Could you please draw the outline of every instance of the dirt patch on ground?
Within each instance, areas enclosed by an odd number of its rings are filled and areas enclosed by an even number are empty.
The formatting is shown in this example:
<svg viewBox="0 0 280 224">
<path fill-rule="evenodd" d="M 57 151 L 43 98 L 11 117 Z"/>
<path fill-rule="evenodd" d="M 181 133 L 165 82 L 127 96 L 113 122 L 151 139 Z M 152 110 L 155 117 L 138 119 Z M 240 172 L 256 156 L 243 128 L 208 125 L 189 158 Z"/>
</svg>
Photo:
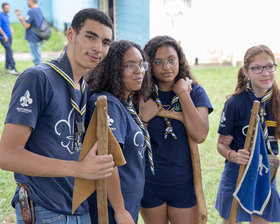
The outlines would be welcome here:
<svg viewBox="0 0 280 224">
<path fill-rule="evenodd" d="M 32 61 L 31 56 L 32 55 L 28 52 L 22 52 L 20 53 L 15 53 L 13 54 L 15 62 L 16 61 Z M 60 55 L 62 51 L 59 51 L 55 52 L 42 52 L 42 60 L 49 60 L 55 58 L 56 58 Z M 0 56 L 0 62 L 5 62 L 5 54 L 1 53 Z"/>
</svg>

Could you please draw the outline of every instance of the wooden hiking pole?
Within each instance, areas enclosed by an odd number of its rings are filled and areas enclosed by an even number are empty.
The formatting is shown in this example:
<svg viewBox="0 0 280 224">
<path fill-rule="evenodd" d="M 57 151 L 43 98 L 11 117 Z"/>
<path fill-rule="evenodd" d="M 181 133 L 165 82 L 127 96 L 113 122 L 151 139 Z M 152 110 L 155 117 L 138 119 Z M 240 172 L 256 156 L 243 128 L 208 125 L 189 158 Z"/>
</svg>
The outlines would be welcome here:
<svg viewBox="0 0 280 224">
<path fill-rule="evenodd" d="M 199 214 L 199 218 L 198 223 L 201 224 L 206 224 L 207 222 L 207 208 L 203 192 L 202 181 L 201 172 L 201 168 L 199 152 L 198 146 L 196 142 L 190 137 L 188 135 L 188 139 L 190 148 L 191 157 L 192 161 L 193 174 L 193 178 L 195 190 L 195 193 L 197 200 Z"/>
<path fill-rule="evenodd" d="M 244 148 L 245 150 L 249 151 L 252 140 L 252 138 L 258 115 L 260 102 L 258 101 L 254 101 L 254 102 L 250 118 L 249 125 L 245 141 Z M 233 197 L 232 205 L 231 210 L 229 222 L 229 224 L 235 224 L 236 222 L 237 213 L 238 209 L 238 203 L 235 197 Z M 240 165 L 238 176 L 235 189 L 236 189 L 239 184 L 241 180 L 246 167 L 246 165 Z"/>
<path fill-rule="evenodd" d="M 97 112 L 97 131 L 98 151 L 97 155 L 107 155 L 108 153 L 108 135 L 107 116 L 107 97 L 103 95 L 97 98 L 96 106 Z M 96 180 L 97 205 L 98 211 L 98 223 L 101 224 L 108 224 L 108 218 L 107 197 L 107 183 L 106 179 Z"/>
<path fill-rule="evenodd" d="M 194 183 L 195 193 L 197 199 L 198 209 L 199 214 L 198 221 L 199 224 L 206 224 L 207 222 L 207 208 L 203 192 L 201 173 L 201 168 L 199 152 L 198 147 L 196 143 L 193 139 L 188 136 L 188 139 L 189 143 L 192 162 L 193 172 L 193 179 Z M 157 116 L 174 119 L 178 120 L 184 123 L 184 120 L 182 112 L 178 112 L 165 110 L 160 110 L 157 114 Z"/>
</svg>

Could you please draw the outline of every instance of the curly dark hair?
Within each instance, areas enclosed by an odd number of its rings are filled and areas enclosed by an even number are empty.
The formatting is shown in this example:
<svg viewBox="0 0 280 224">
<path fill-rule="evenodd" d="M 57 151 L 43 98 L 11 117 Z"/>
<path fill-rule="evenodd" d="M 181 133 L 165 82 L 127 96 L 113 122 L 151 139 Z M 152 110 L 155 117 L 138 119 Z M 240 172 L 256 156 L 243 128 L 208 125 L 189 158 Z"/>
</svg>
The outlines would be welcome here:
<svg viewBox="0 0 280 224">
<path fill-rule="evenodd" d="M 77 13 L 75 15 L 72 21 L 71 26 L 78 35 L 80 31 L 84 25 L 84 24 L 87 19 L 94 20 L 112 29 L 112 34 L 114 34 L 113 29 L 113 25 L 112 21 L 109 16 L 108 16 L 103 12 L 95 8 L 87 8 L 81 10 Z"/>
<path fill-rule="evenodd" d="M 147 61 L 146 57 L 144 52 L 139 45 L 127 40 L 119 40 L 121 41 L 116 41 L 111 44 L 109 50 L 107 54 L 104 58 L 94 69 L 90 70 L 86 76 L 87 81 L 91 94 L 97 92 L 108 91 L 122 102 L 122 103 L 126 101 L 124 91 L 123 72 L 125 68 L 123 67 L 124 61 L 124 56 L 127 51 L 131 48 L 137 48 L 142 55 L 143 61 Z M 139 91 L 135 91 L 130 94 L 133 100 L 133 103 L 137 104 L 142 97 L 145 101 L 152 92 L 152 87 L 149 69 L 145 74 L 141 88 Z"/>
<path fill-rule="evenodd" d="M 147 55 L 150 65 L 152 65 L 156 53 L 158 49 L 159 48 L 163 46 L 169 46 L 175 49 L 178 55 L 179 63 L 179 70 L 178 74 L 175 78 L 175 82 L 182 78 L 184 79 L 187 77 L 193 80 L 193 85 L 197 84 L 197 82 L 194 78 L 192 74 L 191 75 L 190 67 L 187 61 L 184 53 L 183 50 L 178 42 L 173 38 L 169 36 L 165 35 L 161 36 L 157 36 L 153 38 L 145 45 L 144 50 Z M 152 79 L 153 85 L 157 84 L 157 80 L 154 75 L 153 73 L 153 69 L 151 69 Z"/>
</svg>

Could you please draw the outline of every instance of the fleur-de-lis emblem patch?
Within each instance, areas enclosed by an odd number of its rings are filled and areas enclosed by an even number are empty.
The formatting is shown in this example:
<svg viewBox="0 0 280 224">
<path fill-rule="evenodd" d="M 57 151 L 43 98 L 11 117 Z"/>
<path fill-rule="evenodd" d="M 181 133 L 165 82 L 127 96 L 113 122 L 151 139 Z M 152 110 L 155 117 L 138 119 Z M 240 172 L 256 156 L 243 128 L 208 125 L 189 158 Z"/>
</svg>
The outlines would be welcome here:
<svg viewBox="0 0 280 224">
<path fill-rule="evenodd" d="M 221 118 L 220 121 L 222 124 L 225 120 L 226 122 L 225 112 L 222 112 Z"/>
<path fill-rule="evenodd" d="M 26 107 L 32 104 L 33 102 L 33 100 L 30 96 L 30 92 L 27 90 L 24 95 L 24 97 L 23 95 L 20 99 L 21 105 L 22 107 Z"/>
<path fill-rule="evenodd" d="M 107 122 L 109 127 L 111 127 L 113 125 L 114 121 L 114 119 L 110 118 L 109 114 L 107 114 Z"/>
</svg>

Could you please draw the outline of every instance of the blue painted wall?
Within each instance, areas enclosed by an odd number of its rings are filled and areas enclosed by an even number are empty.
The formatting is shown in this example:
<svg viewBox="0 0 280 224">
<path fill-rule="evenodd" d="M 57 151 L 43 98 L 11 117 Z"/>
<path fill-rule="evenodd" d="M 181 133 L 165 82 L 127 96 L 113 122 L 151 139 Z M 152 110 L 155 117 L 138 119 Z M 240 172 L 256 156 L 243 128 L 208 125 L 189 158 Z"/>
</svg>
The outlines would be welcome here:
<svg viewBox="0 0 280 224">
<path fill-rule="evenodd" d="M 116 7 L 117 39 L 127 39 L 135 42 L 139 44 L 143 47 L 149 39 L 150 37 L 149 29 L 150 25 L 150 0 L 116 0 Z M 54 27 L 61 31 L 64 31 L 65 26 L 69 26 L 71 22 L 74 15 L 81 9 L 90 7 L 99 8 L 99 0 L 38 0 L 38 4 L 48 22 L 52 23 Z M 26 16 L 28 10 L 27 1 L 25 0 L 4 0 L 0 1 L 1 5 L 4 1 L 9 3 L 11 8 L 9 13 L 11 22 L 19 22 L 14 12 L 16 8 L 20 9 L 23 16 Z"/>
<path fill-rule="evenodd" d="M 117 39 L 127 39 L 139 44 L 143 47 L 149 39 L 150 34 L 149 33 L 149 22 L 150 4 L 150 0 L 117 0 Z"/>
<path fill-rule="evenodd" d="M 84 8 L 92 7 L 97 8 L 99 7 L 99 0 L 38 0 L 38 5 L 41 9 L 44 15 L 48 22 L 52 23 L 57 29 L 63 31 L 64 29 L 64 23 L 71 23 L 73 16 L 80 10 Z M 29 9 L 28 5 L 26 0 L 5 0 L 0 3 L 7 2 L 10 4 L 10 22 L 19 22 L 14 12 L 16 8 L 20 9 L 22 16 L 26 16 Z"/>
<path fill-rule="evenodd" d="M 80 10 L 84 8 L 90 8 L 88 7 L 98 8 L 99 6 L 99 1 L 97 0 L 54 0 L 52 5 L 53 17 L 53 25 L 59 30 L 63 31 L 64 29 L 64 25 L 65 23 L 69 25 L 70 24 L 72 20 L 74 15 Z"/>
<path fill-rule="evenodd" d="M 3 2 L 6 2 L 10 4 L 10 12 L 9 14 L 11 23 L 18 22 L 20 22 L 19 21 L 15 14 L 15 9 L 19 9 L 21 11 L 21 15 L 24 17 L 26 16 L 29 9 L 28 5 L 26 0 L 2 0 L 0 3 L 1 6 Z M 41 9 L 44 15 L 48 22 L 52 23 L 53 22 L 52 7 L 52 0 L 38 0 L 38 5 Z M 2 12 L 2 9 L 0 5 L 1 10 Z M 55 0 L 54 2 L 56 2 Z"/>
</svg>

